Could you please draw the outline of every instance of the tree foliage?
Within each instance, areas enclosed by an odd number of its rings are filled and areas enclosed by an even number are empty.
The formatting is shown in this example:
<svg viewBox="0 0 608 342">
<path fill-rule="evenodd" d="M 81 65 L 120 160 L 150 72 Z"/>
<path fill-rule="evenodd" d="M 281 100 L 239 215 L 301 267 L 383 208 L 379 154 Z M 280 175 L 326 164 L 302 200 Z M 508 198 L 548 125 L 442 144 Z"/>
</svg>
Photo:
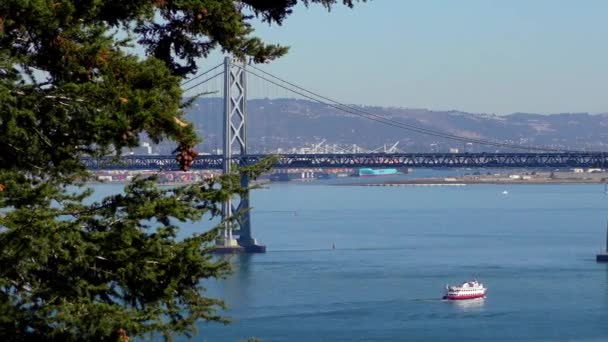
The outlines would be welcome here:
<svg viewBox="0 0 608 342">
<path fill-rule="evenodd" d="M 215 229 L 181 239 L 177 238 L 180 222 L 200 220 L 204 215 L 215 216 L 220 213 L 220 204 L 229 197 L 242 192 L 237 173 L 196 184 L 173 188 L 158 188 L 154 179 L 137 179 L 126 186 L 123 192 L 92 203 L 84 182 L 91 177 L 79 160 L 84 156 L 119 155 L 124 148 L 138 146 L 140 135 L 145 134 L 156 142 L 166 139 L 174 141 L 185 150 L 199 141 L 191 124 L 184 125 L 180 82 L 197 71 L 200 58 L 219 48 L 238 57 L 250 57 L 256 62 L 268 61 L 286 54 L 287 47 L 265 43 L 253 35 L 252 20 L 260 20 L 269 24 L 281 24 L 297 4 L 297 0 L 0 0 L 0 192 L 0 339 L 4 341 L 33 340 L 89 341 L 121 340 L 128 336 L 190 334 L 198 320 L 225 322 L 217 311 L 225 306 L 221 300 L 205 297 L 200 282 L 206 278 L 223 276 L 230 270 L 227 263 L 210 256 L 210 242 L 218 235 Z M 339 0 L 303 0 L 304 5 L 319 4 L 329 8 Z M 244 170 L 254 176 L 267 169 L 268 164 Z M 133 46 L 146 52 L 135 56 Z M 352 6 L 352 0 L 342 0 L 343 5 Z"/>
</svg>

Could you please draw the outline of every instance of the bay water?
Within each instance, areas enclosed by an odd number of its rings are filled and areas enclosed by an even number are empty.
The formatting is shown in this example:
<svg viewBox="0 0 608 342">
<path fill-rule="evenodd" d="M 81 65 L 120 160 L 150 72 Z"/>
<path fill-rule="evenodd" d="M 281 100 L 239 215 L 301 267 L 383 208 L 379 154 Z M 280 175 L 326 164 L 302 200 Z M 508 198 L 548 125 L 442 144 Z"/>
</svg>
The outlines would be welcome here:
<svg viewBox="0 0 608 342">
<path fill-rule="evenodd" d="M 230 308 L 226 313 L 234 321 L 229 325 L 200 323 L 195 341 L 242 341 L 253 336 L 266 341 L 439 341 L 444 340 L 503 341 L 608 340 L 608 265 L 595 263 L 595 256 L 605 244 L 608 200 L 601 185 L 504 185 L 368 187 L 319 184 L 274 184 L 252 193 L 252 220 L 254 236 L 269 249 L 266 254 L 232 256 L 234 272 L 228 279 L 204 282 L 208 295 L 224 299 Z M 455 302 L 441 300 L 446 283 L 458 284 L 475 278 L 484 283 L 489 289 L 486 299 Z M 184 225 L 182 234 L 204 229 L 202 225 Z M 98 185 L 102 193 L 116 190 L 113 185 Z"/>
</svg>

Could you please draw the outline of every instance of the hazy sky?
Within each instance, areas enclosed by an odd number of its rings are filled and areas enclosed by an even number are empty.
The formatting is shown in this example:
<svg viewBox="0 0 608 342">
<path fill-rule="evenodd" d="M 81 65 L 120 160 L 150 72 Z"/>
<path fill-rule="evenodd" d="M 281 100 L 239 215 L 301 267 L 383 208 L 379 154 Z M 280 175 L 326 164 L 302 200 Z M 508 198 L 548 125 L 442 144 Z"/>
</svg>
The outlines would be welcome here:
<svg viewBox="0 0 608 342">
<path fill-rule="evenodd" d="M 349 103 L 444 110 L 453 109 L 471 112 L 504 114 L 515 112 L 551 113 L 568 112 L 608 112 L 608 0 L 504 0 L 500 1 L 484 0 L 376 0 L 356 6 L 353 10 L 340 6 L 328 13 L 321 7 L 297 8 L 281 27 L 257 25 L 257 34 L 267 41 L 291 46 L 290 54 L 262 67 L 266 70 L 330 97 Z"/>
</svg>

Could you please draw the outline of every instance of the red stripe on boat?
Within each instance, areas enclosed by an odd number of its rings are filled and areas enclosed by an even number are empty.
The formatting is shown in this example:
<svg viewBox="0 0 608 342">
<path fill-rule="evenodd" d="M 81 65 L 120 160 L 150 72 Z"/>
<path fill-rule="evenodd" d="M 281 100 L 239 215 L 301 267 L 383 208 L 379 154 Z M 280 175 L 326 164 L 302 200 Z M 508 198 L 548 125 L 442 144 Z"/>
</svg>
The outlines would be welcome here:
<svg viewBox="0 0 608 342">
<path fill-rule="evenodd" d="M 454 300 L 471 299 L 483 297 L 486 295 L 479 293 L 481 294 L 466 295 L 458 296 L 446 295 L 442 298 L 445 299 Z"/>
</svg>

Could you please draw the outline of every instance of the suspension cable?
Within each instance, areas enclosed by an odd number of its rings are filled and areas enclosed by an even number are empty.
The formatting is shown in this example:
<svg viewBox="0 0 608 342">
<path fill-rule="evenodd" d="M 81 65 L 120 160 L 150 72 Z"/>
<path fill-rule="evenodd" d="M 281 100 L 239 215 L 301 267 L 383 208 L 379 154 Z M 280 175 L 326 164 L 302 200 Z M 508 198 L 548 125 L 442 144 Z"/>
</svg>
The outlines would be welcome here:
<svg viewBox="0 0 608 342">
<path fill-rule="evenodd" d="M 223 65 L 223 63 L 221 63 L 204 72 L 195 76 L 195 77 L 189 79 L 181 83 L 182 86 L 186 85 L 186 84 L 191 82 L 209 73 Z"/>
<path fill-rule="evenodd" d="M 250 67 L 264 74 L 290 86 L 290 87 L 280 84 L 265 77 L 259 75 L 239 65 L 235 64 L 235 66 L 242 68 L 251 74 L 270 83 L 304 97 L 310 100 L 329 106 L 338 110 L 362 117 L 381 123 L 395 127 L 423 134 L 454 140 L 492 146 L 516 149 L 535 151 L 568 152 L 581 152 L 567 149 L 558 149 L 546 147 L 518 145 L 465 137 L 422 127 L 406 123 L 363 110 L 354 106 L 344 104 L 311 91 L 278 77 L 252 65 Z M 289 88 L 291 87 L 298 89 L 299 91 Z M 325 100 L 326 101 L 319 100 L 318 98 Z"/>
<path fill-rule="evenodd" d="M 224 72 L 222 69 L 222 71 L 196 84 L 182 91 L 184 92 L 184 93 L 207 82 L 225 73 Z"/>
</svg>

